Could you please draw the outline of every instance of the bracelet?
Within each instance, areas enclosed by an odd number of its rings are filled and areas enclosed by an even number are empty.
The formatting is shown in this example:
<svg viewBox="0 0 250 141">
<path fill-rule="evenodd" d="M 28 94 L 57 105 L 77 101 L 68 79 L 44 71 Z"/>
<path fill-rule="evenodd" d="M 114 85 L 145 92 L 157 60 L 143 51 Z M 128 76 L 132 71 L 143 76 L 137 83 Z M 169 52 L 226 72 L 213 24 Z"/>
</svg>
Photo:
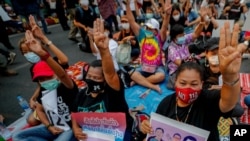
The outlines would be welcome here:
<svg viewBox="0 0 250 141">
<path fill-rule="evenodd" d="M 46 54 L 43 56 L 41 56 L 41 59 L 45 61 L 50 57 L 50 55 L 47 51 Z"/>
<path fill-rule="evenodd" d="M 239 78 L 232 82 L 227 82 L 223 80 L 223 84 L 230 86 L 234 86 L 238 81 L 239 83 L 240 77 L 237 77 Z"/>
<path fill-rule="evenodd" d="M 49 124 L 45 126 L 47 127 L 45 128 L 49 129 L 49 127 L 53 126 L 53 124 Z"/>
<path fill-rule="evenodd" d="M 52 41 L 48 41 L 48 44 L 47 42 L 46 46 L 50 46 L 52 43 Z"/>
</svg>

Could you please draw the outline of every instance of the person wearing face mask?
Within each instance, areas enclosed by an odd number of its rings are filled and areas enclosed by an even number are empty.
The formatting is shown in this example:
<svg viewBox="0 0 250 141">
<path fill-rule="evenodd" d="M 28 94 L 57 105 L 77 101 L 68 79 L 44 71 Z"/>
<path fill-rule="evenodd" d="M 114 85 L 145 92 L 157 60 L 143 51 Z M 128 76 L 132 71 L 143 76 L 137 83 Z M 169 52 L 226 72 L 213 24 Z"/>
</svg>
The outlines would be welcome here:
<svg viewBox="0 0 250 141">
<path fill-rule="evenodd" d="M 64 69 L 66 69 L 69 67 L 68 62 L 68 57 L 60 50 L 45 36 L 40 27 L 36 24 L 33 16 L 29 16 L 29 21 L 33 30 L 33 34 L 36 38 L 38 42 L 39 41 L 42 43 L 43 47 L 48 49 L 50 51 L 56 56 L 52 58 Z M 41 58 L 35 53 L 30 50 L 28 45 L 26 43 L 26 38 L 22 38 L 19 42 L 19 48 L 21 52 L 21 53 L 30 64 L 31 62 L 32 66 L 30 68 L 31 77 L 33 77 L 34 76 L 33 71 L 32 71 L 35 64 L 41 61 Z M 31 109 L 35 110 L 34 111 L 32 114 L 31 113 L 27 119 L 27 123 L 28 121 L 29 125 L 36 125 L 40 124 L 40 120 L 37 118 L 36 109 L 36 104 L 38 95 L 41 88 L 39 83 L 38 82 L 33 80 L 33 82 L 34 82 L 38 83 L 37 87 L 30 99 L 30 101 L 29 99 Z"/>
<path fill-rule="evenodd" d="M 116 71 L 120 70 L 119 69 L 119 68 L 118 64 L 116 60 L 116 52 L 118 47 L 118 43 L 113 39 L 112 38 L 112 32 L 110 31 L 110 27 L 109 23 L 105 21 L 104 24 L 104 34 L 108 37 L 109 41 L 109 49 L 110 53 L 112 56 L 114 66 Z M 95 43 L 94 42 L 93 37 L 93 33 L 91 33 L 89 32 L 88 34 L 90 45 L 91 50 L 94 56 L 95 55 L 97 58 L 97 60 L 101 60 L 102 59 L 100 53 L 100 52 Z"/>
<path fill-rule="evenodd" d="M 183 26 L 178 24 L 173 26 L 170 31 L 171 42 L 168 48 L 168 58 L 167 63 L 170 75 L 174 74 L 174 73 L 181 64 L 184 61 L 190 57 L 190 53 L 188 48 L 188 44 L 189 44 L 193 41 L 195 41 L 199 36 L 204 26 L 204 22 L 203 22 L 206 15 L 207 14 L 205 9 L 201 9 L 200 14 L 201 12 L 201 21 L 196 28 L 194 32 L 186 35 L 184 35 L 184 28 Z"/>
<path fill-rule="evenodd" d="M 171 15 L 169 25 L 170 23 L 171 30 L 173 26 L 177 24 L 181 25 L 185 27 L 188 26 L 184 23 L 187 21 L 187 14 L 185 14 L 182 12 L 181 11 L 179 4 L 175 3 L 174 3 L 172 7 Z"/>
<path fill-rule="evenodd" d="M 248 9 L 246 5 L 245 4 L 241 4 L 240 1 L 241 0 L 233 0 L 233 3 L 232 4 L 225 7 L 222 13 L 223 15 L 227 15 L 227 17 L 228 19 L 238 21 L 240 19 L 241 15 L 242 14 L 243 14 L 247 13 Z"/>
<path fill-rule="evenodd" d="M 146 29 L 140 26 L 135 20 L 130 9 L 129 5 L 128 3 L 126 7 L 127 11 L 127 15 L 128 21 L 132 30 L 137 38 L 138 39 L 141 53 L 141 66 L 134 71 L 131 75 L 131 79 L 136 83 L 140 85 L 154 90 L 160 93 L 161 93 L 161 90 L 158 84 L 158 83 L 162 82 L 165 78 L 165 72 L 163 66 L 164 63 L 161 56 L 163 55 L 162 48 L 163 44 L 165 41 L 167 36 L 166 33 L 169 21 L 171 9 L 172 8 L 171 1 L 167 0 L 164 9 L 165 14 L 163 18 L 164 19 L 162 25 L 161 29 L 159 23 L 156 19 L 151 18 L 147 21 L 145 25 Z M 129 3 L 129 0 L 126 2 Z"/>
<path fill-rule="evenodd" d="M 39 94 L 37 98 L 36 109 L 37 115 L 40 120 L 42 124 L 30 128 L 15 132 L 13 136 L 13 141 L 30 140 L 65 140 L 69 141 L 74 138 L 71 128 L 71 115 L 70 117 L 73 102 L 78 92 L 77 86 L 72 79 L 68 76 L 66 72 L 48 53 L 41 45 L 33 36 L 29 30 L 25 32 L 26 43 L 30 50 L 40 57 L 41 61 L 35 64 L 32 70 L 33 74 L 32 81 L 37 81 L 41 87 Z M 55 94 L 55 101 L 52 100 L 49 102 L 44 101 L 43 98 L 49 94 L 53 97 Z"/>
<path fill-rule="evenodd" d="M 105 34 L 104 23 L 101 19 L 97 19 L 94 24 L 94 41 L 100 53 L 102 60 L 96 60 L 91 63 L 88 69 L 84 78 L 87 84 L 86 88 L 81 90 L 75 100 L 74 105 L 73 112 L 122 112 L 126 114 L 126 119 L 127 127 L 123 141 L 130 141 L 131 137 L 132 121 L 133 121 L 128 112 L 128 106 L 125 100 L 124 94 L 124 87 L 121 80 L 116 72 L 109 49 L 109 38 Z M 73 130 L 75 137 L 79 140 L 87 140 L 87 135 L 73 118 L 72 120 Z"/>
<path fill-rule="evenodd" d="M 129 42 L 131 43 L 131 49 L 132 47 L 131 54 L 131 61 L 132 61 L 139 57 L 140 53 L 139 44 L 137 39 L 135 39 L 135 36 L 131 28 L 130 27 L 130 23 L 129 25 L 128 20 L 126 16 L 122 16 L 121 19 L 121 26 L 122 28 L 119 34 L 118 39 L 118 43 L 119 45 L 122 44 Z"/>
<path fill-rule="evenodd" d="M 221 90 L 206 90 L 202 89 L 203 85 L 203 74 L 204 72 L 202 68 L 199 64 L 192 62 L 187 62 L 182 64 L 178 69 L 176 74 L 175 89 L 175 94 L 167 96 L 162 100 L 158 106 L 156 113 L 181 122 L 192 125 L 205 130 L 210 131 L 208 141 L 219 141 L 219 133 L 217 129 L 217 125 L 220 117 L 230 117 L 239 99 L 240 95 L 240 91 L 239 72 L 241 64 L 241 55 L 243 51 L 247 48 L 245 44 L 238 44 L 237 38 L 238 34 L 238 25 L 235 26 L 231 37 L 230 27 L 229 22 L 226 22 L 220 33 L 219 50 L 219 54 L 218 52 L 220 62 L 219 65 L 220 71 L 222 75 L 223 80 L 223 84 Z M 152 127 L 148 120 L 144 120 L 141 124 L 140 128 L 143 133 L 152 133 Z M 226 44 L 226 42 L 230 42 L 232 44 Z"/>
<path fill-rule="evenodd" d="M 88 36 L 87 35 L 89 30 L 91 32 L 92 27 L 93 29 L 93 23 L 97 17 L 96 13 L 95 12 L 89 5 L 89 0 L 80 0 L 79 2 L 80 6 L 76 8 L 75 14 L 75 18 L 74 21 L 75 26 L 79 27 L 79 28 L 81 32 L 82 42 L 85 43 L 85 47 L 81 47 L 83 46 L 82 44 L 78 44 L 80 49 L 85 52 L 91 52 L 90 44 Z"/>
</svg>

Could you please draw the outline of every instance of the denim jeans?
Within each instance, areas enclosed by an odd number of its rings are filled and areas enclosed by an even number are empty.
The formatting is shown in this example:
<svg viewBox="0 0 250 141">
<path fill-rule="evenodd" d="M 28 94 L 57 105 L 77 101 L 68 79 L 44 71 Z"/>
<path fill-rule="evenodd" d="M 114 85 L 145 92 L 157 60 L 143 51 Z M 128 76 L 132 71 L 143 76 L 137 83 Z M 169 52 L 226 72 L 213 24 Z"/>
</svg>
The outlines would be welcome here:
<svg viewBox="0 0 250 141">
<path fill-rule="evenodd" d="M 53 135 L 43 124 L 41 125 L 35 126 L 30 128 L 19 131 L 14 133 L 12 137 L 13 141 L 49 141 L 47 140 L 52 141 L 76 141 L 76 140 L 73 134 L 72 130 L 65 131 L 58 135 Z"/>
</svg>

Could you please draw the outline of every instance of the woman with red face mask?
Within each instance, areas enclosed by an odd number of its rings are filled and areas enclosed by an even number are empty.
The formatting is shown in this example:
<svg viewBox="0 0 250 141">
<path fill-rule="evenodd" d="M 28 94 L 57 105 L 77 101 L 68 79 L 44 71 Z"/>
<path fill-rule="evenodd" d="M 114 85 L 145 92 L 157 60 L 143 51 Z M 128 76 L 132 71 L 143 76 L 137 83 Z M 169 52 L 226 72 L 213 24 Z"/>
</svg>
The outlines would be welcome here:
<svg viewBox="0 0 250 141">
<path fill-rule="evenodd" d="M 223 85 L 221 90 L 206 90 L 202 89 L 203 81 L 203 69 L 198 64 L 190 62 L 184 63 L 180 65 L 176 73 L 175 90 L 175 94 L 167 96 L 162 100 L 157 109 L 156 113 L 184 123 L 188 124 L 210 131 L 210 134 L 207 141 L 219 141 L 219 134 L 217 128 L 217 124 L 219 120 L 220 116 L 230 117 L 237 102 L 240 95 L 239 73 L 241 62 L 241 53 L 248 47 L 243 44 L 238 44 L 237 38 L 238 36 L 239 26 L 237 23 L 235 26 L 232 35 L 229 29 L 229 22 L 226 22 L 223 28 L 221 28 L 220 38 L 219 45 L 219 51 L 218 56 L 220 61 L 219 65 L 220 71 L 222 75 L 223 81 Z M 152 133 L 152 128 L 148 120 L 144 120 L 141 124 L 140 129 L 143 133 Z"/>
</svg>

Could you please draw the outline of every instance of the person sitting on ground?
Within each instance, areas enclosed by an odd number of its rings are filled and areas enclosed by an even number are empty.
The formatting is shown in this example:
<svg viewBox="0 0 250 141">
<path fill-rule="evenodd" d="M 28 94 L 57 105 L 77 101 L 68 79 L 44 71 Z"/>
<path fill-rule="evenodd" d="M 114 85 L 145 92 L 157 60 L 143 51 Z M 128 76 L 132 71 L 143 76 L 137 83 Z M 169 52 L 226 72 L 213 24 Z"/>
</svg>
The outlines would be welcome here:
<svg viewBox="0 0 250 141">
<path fill-rule="evenodd" d="M 131 28 L 129 22 L 128 24 L 128 20 L 126 16 L 122 16 L 121 19 L 121 26 L 122 28 L 120 32 L 117 40 L 119 45 L 126 43 L 130 43 L 131 47 L 131 60 L 132 62 L 138 58 L 140 54 L 139 42 L 138 41 L 135 37 L 135 36 Z"/>
<path fill-rule="evenodd" d="M 68 57 L 59 49 L 46 37 L 39 26 L 37 25 L 33 16 L 30 16 L 29 19 L 30 26 L 32 27 L 32 32 L 36 39 L 37 40 L 41 41 L 43 45 L 43 48 L 47 48 L 49 52 L 50 51 L 55 55 L 54 59 L 63 69 L 67 69 L 69 67 L 68 62 Z M 41 58 L 35 54 L 35 53 L 30 50 L 26 43 L 26 39 L 24 38 L 19 41 L 19 48 L 22 54 L 28 62 L 32 64 L 31 68 L 30 66 L 31 78 L 33 78 L 33 72 L 32 72 L 34 65 L 40 61 L 41 61 Z M 38 85 L 36 89 L 31 97 L 29 101 L 30 103 L 30 108 L 34 110 L 35 111 L 31 114 L 29 116 L 27 119 L 28 124 L 32 126 L 34 126 L 40 124 L 40 121 L 38 117 L 35 109 L 36 109 L 37 97 L 39 96 L 39 92 L 41 88 L 40 84 L 36 81 L 32 81 L 38 83 Z"/>
<path fill-rule="evenodd" d="M 71 128 L 71 117 L 70 115 L 74 100 L 78 92 L 77 86 L 72 79 L 68 76 L 66 72 L 49 54 L 33 36 L 31 32 L 28 29 L 25 34 L 26 39 L 26 43 L 30 50 L 36 54 L 42 60 L 35 64 L 33 68 L 33 75 L 32 79 L 40 84 L 41 88 L 37 99 L 36 108 L 37 115 L 40 120 L 42 124 L 30 128 L 15 132 L 12 137 L 14 141 L 29 140 L 66 140 L 68 141 L 74 138 Z M 48 101 L 42 99 L 49 96 L 45 96 L 48 95 L 52 98 L 55 94 L 55 101 L 46 102 Z"/>
<path fill-rule="evenodd" d="M 166 11 L 165 15 L 161 29 L 159 24 L 157 20 L 152 18 L 147 21 L 145 25 L 146 25 L 146 30 L 137 23 L 136 22 L 130 9 L 129 5 L 130 1 L 128 0 L 126 5 L 127 11 L 126 9 L 128 21 L 130 25 L 132 30 L 137 38 L 139 42 L 141 53 L 141 67 L 140 67 L 135 71 L 131 74 L 131 79 L 136 83 L 140 85 L 154 90 L 160 93 L 161 93 L 161 89 L 160 88 L 157 84 L 161 82 L 165 79 L 165 73 L 162 60 L 162 46 L 166 39 L 166 34 L 167 28 L 169 21 L 169 17 L 171 10 L 172 6 L 170 1 L 166 1 L 166 3 L 164 7 L 165 13 Z"/>
<path fill-rule="evenodd" d="M 8 61 L 5 55 L 3 55 L 0 51 L 0 75 L 7 76 L 14 76 L 18 74 L 16 71 L 9 69 L 8 69 L 7 65 L 8 67 Z"/>
<path fill-rule="evenodd" d="M 126 114 L 126 118 L 127 128 L 125 132 L 124 141 L 129 141 L 131 138 L 132 121 L 133 122 L 132 118 L 129 114 L 128 106 L 125 99 L 124 87 L 120 78 L 115 70 L 111 55 L 109 51 L 109 38 L 105 34 L 104 21 L 97 19 L 94 24 L 94 34 L 93 32 L 94 41 L 100 53 L 102 59 L 93 61 L 87 71 L 84 79 L 87 84 L 87 88 L 81 90 L 78 95 L 74 104 L 73 112 L 102 112 L 100 113 L 107 112 L 122 112 Z M 76 120 L 72 119 L 73 130 L 75 137 L 79 140 L 87 140 L 87 135 L 78 124 Z M 92 108 L 97 107 L 99 108 Z"/>
<path fill-rule="evenodd" d="M 198 64 L 193 62 L 187 62 L 182 64 L 177 70 L 176 75 L 175 90 L 176 94 L 170 95 L 164 98 L 160 103 L 157 109 L 156 113 L 184 123 L 186 123 L 211 132 L 210 133 L 207 141 L 219 141 L 219 134 L 217 128 L 217 124 L 221 116 L 226 117 L 230 117 L 235 106 L 239 99 L 240 95 L 240 89 L 239 72 L 241 64 L 241 54 L 246 50 L 247 46 L 243 44 L 238 44 L 238 38 L 239 26 L 236 24 L 234 27 L 233 33 L 230 32 L 230 27 L 229 22 L 226 22 L 220 33 L 219 52 L 218 54 L 220 62 L 219 66 L 222 76 L 223 80 L 223 84 L 221 90 L 210 90 L 210 91 L 202 89 L 203 81 L 203 71 L 202 67 Z M 140 128 L 143 133 L 152 133 L 152 127 L 149 122 L 149 120 L 144 120 L 141 124 Z"/>
</svg>

